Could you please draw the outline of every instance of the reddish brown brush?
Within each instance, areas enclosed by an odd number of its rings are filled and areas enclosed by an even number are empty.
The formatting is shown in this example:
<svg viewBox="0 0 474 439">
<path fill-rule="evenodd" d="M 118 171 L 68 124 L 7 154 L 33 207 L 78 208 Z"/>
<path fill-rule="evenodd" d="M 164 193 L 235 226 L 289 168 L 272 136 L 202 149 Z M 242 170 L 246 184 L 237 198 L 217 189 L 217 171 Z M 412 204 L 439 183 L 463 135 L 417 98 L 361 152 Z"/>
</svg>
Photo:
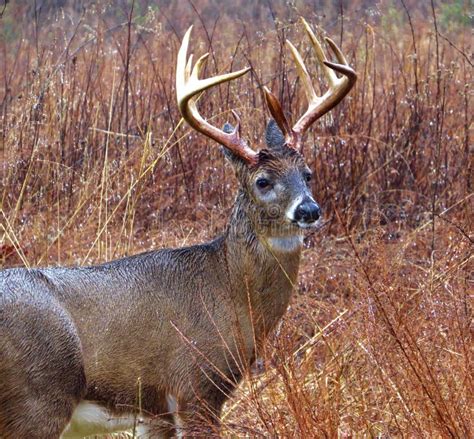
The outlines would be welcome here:
<svg viewBox="0 0 474 439">
<path fill-rule="evenodd" d="M 350 96 L 307 136 L 305 154 L 315 174 L 313 191 L 325 209 L 325 226 L 308 238 L 298 292 L 284 321 L 255 370 L 227 406 L 224 421 L 227 434 L 290 437 L 352 437 L 357 436 L 472 437 L 472 254 L 472 153 L 469 149 L 471 61 L 467 53 L 469 29 L 444 17 L 445 10 L 406 3 L 401 13 L 391 7 L 362 9 L 363 2 L 355 2 L 350 10 L 329 10 L 326 19 L 315 16 L 309 5 L 291 12 L 277 2 L 271 11 L 276 21 L 257 14 L 241 24 L 229 11 L 216 21 L 206 15 L 211 2 L 203 1 L 183 13 L 181 20 L 173 6 L 115 17 L 102 9 L 73 12 L 73 24 L 30 16 L 34 23 L 25 34 L 7 32 L 14 13 L 32 13 L 13 3 L 3 14 L 0 79 L 2 176 L 0 260 L 3 266 L 93 263 L 153 248 L 186 245 L 214 235 L 220 228 L 233 199 L 234 177 L 221 156 L 206 139 L 181 126 L 174 95 L 174 63 L 180 39 L 191 21 L 205 23 L 198 31 L 221 61 L 210 60 L 206 69 L 213 75 L 251 65 L 254 72 L 203 97 L 199 107 L 204 115 L 217 114 L 216 127 L 231 119 L 229 108 L 237 109 L 247 138 L 259 143 L 268 114 L 263 103 L 263 85 L 275 91 L 289 114 L 301 114 L 306 102 L 284 48 L 285 37 L 304 42 L 294 18 L 301 14 L 318 29 L 327 28 L 360 76 Z M 313 56 L 310 48 L 301 47 L 302 56 Z"/>
</svg>

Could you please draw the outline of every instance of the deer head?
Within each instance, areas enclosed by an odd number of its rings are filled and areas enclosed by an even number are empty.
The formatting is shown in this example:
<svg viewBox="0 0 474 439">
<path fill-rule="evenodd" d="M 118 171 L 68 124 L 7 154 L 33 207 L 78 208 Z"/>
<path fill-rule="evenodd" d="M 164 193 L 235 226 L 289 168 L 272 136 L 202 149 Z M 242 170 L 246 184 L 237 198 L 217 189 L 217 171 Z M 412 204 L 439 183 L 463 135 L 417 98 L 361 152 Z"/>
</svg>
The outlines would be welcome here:
<svg viewBox="0 0 474 439">
<path fill-rule="evenodd" d="M 197 100 L 201 92 L 215 85 L 235 79 L 248 72 L 250 68 L 206 79 L 199 79 L 199 74 L 208 54 L 202 55 L 192 68 L 192 54 L 187 60 L 187 53 L 192 26 L 186 33 L 178 54 L 176 82 L 178 104 L 183 118 L 195 129 L 223 145 L 225 155 L 233 165 L 242 190 L 242 196 L 246 198 L 248 207 L 247 213 L 258 230 L 268 237 L 301 234 L 304 229 L 314 227 L 321 215 L 321 209 L 314 199 L 309 186 L 312 174 L 305 162 L 302 152 L 302 143 L 304 135 L 308 129 L 316 120 L 336 106 L 350 90 L 356 81 L 356 73 L 348 64 L 340 50 L 332 40 L 326 38 L 327 43 L 334 53 L 339 63 L 329 62 L 309 25 L 302 19 L 303 24 L 316 53 L 330 88 L 323 96 L 317 96 L 310 77 L 300 54 L 291 42 L 287 41 L 308 101 L 308 109 L 292 127 L 287 119 L 277 98 L 264 86 L 264 93 L 267 104 L 273 118 L 267 125 L 265 138 L 267 146 L 256 152 L 241 138 L 239 116 L 232 112 L 237 122 L 235 127 L 227 123 L 221 130 L 208 123 L 199 113 L 197 107 Z M 338 77 L 336 71 L 343 76 Z"/>
</svg>

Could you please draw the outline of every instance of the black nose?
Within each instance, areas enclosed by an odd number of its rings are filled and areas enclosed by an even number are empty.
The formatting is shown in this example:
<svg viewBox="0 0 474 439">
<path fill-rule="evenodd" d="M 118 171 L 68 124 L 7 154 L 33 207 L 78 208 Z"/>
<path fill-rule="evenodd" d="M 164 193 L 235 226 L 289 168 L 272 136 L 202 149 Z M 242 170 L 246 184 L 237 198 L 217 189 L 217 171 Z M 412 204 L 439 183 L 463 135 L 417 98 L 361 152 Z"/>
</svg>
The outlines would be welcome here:
<svg viewBox="0 0 474 439">
<path fill-rule="evenodd" d="M 295 209 L 295 220 L 299 222 L 311 223 L 316 221 L 320 218 L 321 214 L 321 210 L 318 204 L 313 201 L 304 201 Z"/>
</svg>

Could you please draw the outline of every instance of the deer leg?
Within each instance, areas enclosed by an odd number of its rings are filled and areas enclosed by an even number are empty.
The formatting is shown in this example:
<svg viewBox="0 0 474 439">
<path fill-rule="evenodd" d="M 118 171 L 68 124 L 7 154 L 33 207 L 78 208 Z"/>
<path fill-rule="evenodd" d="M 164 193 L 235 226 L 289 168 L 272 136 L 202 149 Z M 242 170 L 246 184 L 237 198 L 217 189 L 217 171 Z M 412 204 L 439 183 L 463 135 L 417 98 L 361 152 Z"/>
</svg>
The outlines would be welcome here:
<svg viewBox="0 0 474 439">
<path fill-rule="evenodd" d="M 66 394 L 58 395 L 55 391 L 51 394 L 37 393 L 30 388 L 26 382 L 22 380 L 20 374 L 12 373 L 1 373 L 2 377 L 0 387 L 0 438 L 5 439 L 58 439 L 70 420 L 76 401 L 74 396 Z M 54 382 L 48 384 L 53 387 Z"/>
<path fill-rule="evenodd" d="M 219 437 L 220 422 L 219 419 L 221 410 L 223 403 L 213 406 L 213 404 L 207 401 L 195 401 L 179 404 L 178 409 L 179 409 L 174 415 L 177 437 L 199 436 L 200 437 Z"/>
<path fill-rule="evenodd" d="M 202 379 L 199 386 L 194 386 L 193 394 L 187 398 L 178 402 L 174 417 L 178 437 L 185 436 L 194 436 L 219 437 L 220 423 L 220 419 L 222 407 L 236 386 L 235 382 L 227 378 L 220 373 L 216 373 L 208 372 L 206 377 L 201 377 Z M 234 373 L 233 378 L 238 379 Z"/>
<path fill-rule="evenodd" d="M 175 418 L 172 413 L 166 413 L 160 415 L 152 420 L 141 425 L 137 429 L 136 434 L 136 438 L 141 439 L 168 439 L 174 437 L 176 437 Z"/>
<path fill-rule="evenodd" d="M 17 305 L 14 301 L 8 302 L 3 306 L 0 322 L 0 438 L 5 439 L 58 439 L 70 420 L 75 407 L 85 393 L 86 381 L 82 361 L 81 346 L 74 327 L 65 313 L 45 295 L 41 308 L 23 304 Z M 40 301 L 40 291 L 36 300 Z"/>
</svg>

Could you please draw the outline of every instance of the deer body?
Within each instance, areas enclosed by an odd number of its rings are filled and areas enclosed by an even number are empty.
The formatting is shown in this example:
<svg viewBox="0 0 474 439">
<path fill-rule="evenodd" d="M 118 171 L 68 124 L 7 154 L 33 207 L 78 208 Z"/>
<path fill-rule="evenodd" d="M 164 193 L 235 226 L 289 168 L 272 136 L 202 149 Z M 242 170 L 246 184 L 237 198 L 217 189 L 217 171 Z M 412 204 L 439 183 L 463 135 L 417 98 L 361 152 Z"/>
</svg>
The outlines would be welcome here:
<svg viewBox="0 0 474 439">
<path fill-rule="evenodd" d="M 39 334 L 34 346 L 39 378 L 27 392 L 28 396 L 33 390 L 46 398 L 52 398 L 49 368 L 55 369 L 58 361 L 64 362 L 64 368 L 55 379 L 63 381 L 68 394 L 63 407 L 55 407 L 50 416 L 54 417 L 60 408 L 64 411 L 63 417 L 66 421 L 79 401 L 94 401 L 98 406 L 110 410 L 111 417 L 116 420 L 125 415 L 132 428 L 139 391 L 141 395 L 140 403 L 143 413 L 157 416 L 157 430 L 164 429 L 162 421 L 169 421 L 169 398 L 179 401 L 180 411 L 198 413 L 197 406 L 191 407 L 198 397 L 208 402 L 208 406 L 201 415 L 217 415 L 228 394 L 255 357 L 255 343 L 260 344 L 285 312 L 298 271 L 301 245 L 291 246 L 289 251 L 278 245 L 274 250 L 258 238 L 249 219 L 238 202 L 231 217 L 239 220 L 230 223 L 224 235 L 209 243 L 185 248 L 154 251 L 91 267 L 5 270 L 0 275 L 2 292 L 1 315 L 9 328 L 20 326 L 29 334 Z M 4 365 L 8 364 L 9 370 L 22 371 L 24 358 L 15 348 L 23 340 L 6 337 L 7 349 L 0 353 L 0 376 L 5 377 Z M 8 405 L 17 403 L 15 395 L 5 398 L 6 388 L 12 382 L 7 379 L 0 386 L 0 413 Z M 52 358 L 50 336 L 60 341 L 64 349 Z M 21 431 L 23 437 L 35 437 L 32 431 Z M 301 243 L 300 236 L 288 237 Z M 37 437 L 45 438 L 49 435 L 41 432 Z M 64 360 L 67 352 L 76 353 Z M 42 340 L 40 333 L 49 335 Z M 117 422 L 111 427 L 123 426 Z M 26 305 L 18 309 L 18 303 Z M 24 411 L 32 410 L 25 405 Z"/>
<path fill-rule="evenodd" d="M 206 57 L 200 57 L 193 69 L 186 57 L 190 28 L 184 37 L 177 64 L 177 90 L 179 110 L 192 127 L 222 144 L 226 156 L 234 168 L 240 187 L 228 225 L 222 236 L 208 243 L 184 248 L 157 250 L 91 267 L 0 270 L 0 438 L 5 439 L 64 439 L 131 429 L 145 437 L 169 437 L 174 434 L 202 434 L 201 423 L 217 425 L 222 405 L 255 359 L 266 337 L 280 320 L 288 305 L 298 274 L 304 231 L 316 225 L 321 210 L 314 200 L 308 183 L 311 173 L 298 149 L 304 132 L 314 120 L 339 102 L 355 81 L 355 74 L 336 47 L 331 46 L 341 64 L 329 63 L 318 54 L 321 62 L 345 76 L 339 79 L 327 68 L 328 80 L 333 91 L 319 98 L 310 89 L 306 71 L 295 48 L 291 47 L 311 105 L 292 131 L 275 97 L 266 89 L 265 95 L 274 120 L 267 127 L 265 148 L 256 153 L 240 138 L 239 129 L 226 124 L 223 131 L 213 127 L 198 114 L 195 97 L 210 86 L 242 76 L 247 70 L 202 80 L 197 77 Z M 310 38 L 315 37 L 306 24 Z"/>
</svg>

